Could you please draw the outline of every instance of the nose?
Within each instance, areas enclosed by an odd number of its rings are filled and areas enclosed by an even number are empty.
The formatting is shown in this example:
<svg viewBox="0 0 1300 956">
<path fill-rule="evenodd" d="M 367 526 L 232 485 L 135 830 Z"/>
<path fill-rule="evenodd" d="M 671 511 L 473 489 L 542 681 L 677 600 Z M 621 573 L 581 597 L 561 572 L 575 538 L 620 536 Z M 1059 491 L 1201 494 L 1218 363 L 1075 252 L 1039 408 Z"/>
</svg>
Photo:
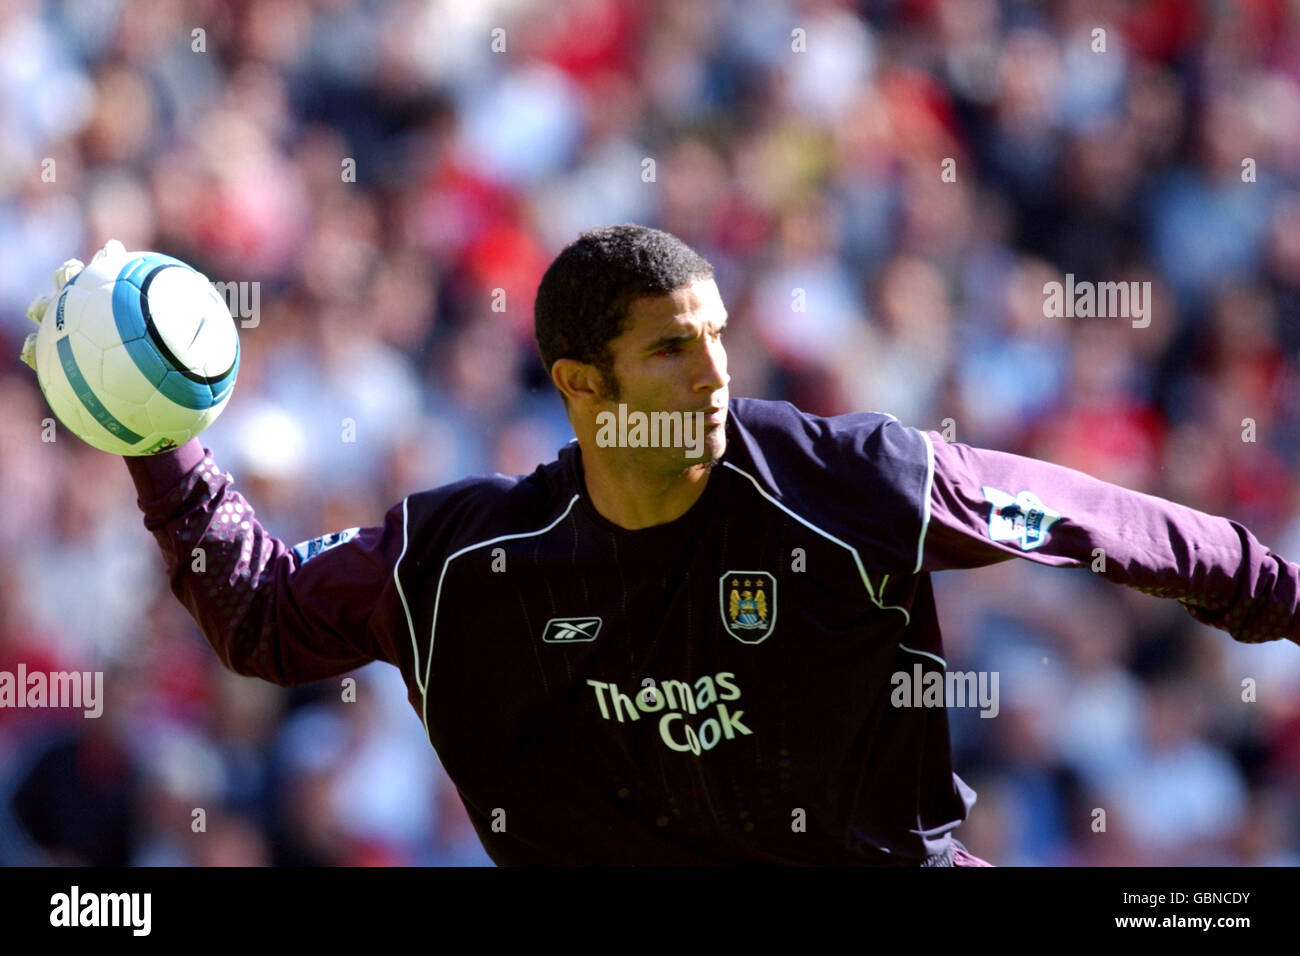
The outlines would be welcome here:
<svg viewBox="0 0 1300 956">
<path fill-rule="evenodd" d="M 729 383 L 730 377 L 727 371 L 727 357 L 725 349 L 721 341 L 710 342 L 705 351 L 705 359 L 700 371 L 697 376 L 696 389 L 709 393 L 726 388 Z"/>
</svg>

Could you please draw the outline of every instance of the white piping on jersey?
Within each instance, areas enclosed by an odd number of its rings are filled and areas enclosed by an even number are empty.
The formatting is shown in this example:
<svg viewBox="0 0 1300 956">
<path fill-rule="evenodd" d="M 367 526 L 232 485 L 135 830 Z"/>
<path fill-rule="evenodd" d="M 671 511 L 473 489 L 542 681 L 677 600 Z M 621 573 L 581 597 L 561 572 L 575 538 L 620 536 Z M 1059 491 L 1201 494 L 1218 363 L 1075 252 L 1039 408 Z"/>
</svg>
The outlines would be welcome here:
<svg viewBox="0 0 1300 956">
<path fill-rule="evenodd" d="M 575 493 L 562 513 L 546 527 L 534 531 L 502 535 L 491 539 L 467 545 L 451 555 L 446 559 L 439 577 L 432 618 L 428 656 L 426 663 L 424 683 L 420 687 L 422 694 L 422 717 L 428 737 L 427 708 L 428 687 L 441 592 L 447 569 L 452 560 L 473 550 L 505 541 L 544 534 L 559 524 L 569 513 L 580 498 L 579 494 Z M 418 654 L 415 662 L 417 685 L 418 683 Z"/>
<path fill-rule="evenodd" d="M 723 465 L 737 472 L 749 480 L 763 497 L 788 515 L 825 538 L 841 546 L 850 552 L 871 601 L 882 610 L 896 610 L 904 615 L 905 624 L 910 624 L 910 613 L 902 606 L 883 606 L 882 598 L 876 595 L 857 549 L 792 511 L 767 492 L 754 477 L 730 462 L 722 461 Z M 882 597 L 884 580 L 888 578 L 887 574 L 882 581 Z"/>
<path fill-rule="evenodd" d="M 406 597 L 400 581 L 399 572 L 401 562 L 405 555 L 409 542 L 407 529 L 409 496 L 402 501 L 403 515 L 403 547 L 395 564 L 393 572 L 394 582 L 405 612 L 413 650 L 413 672 L 419 688 L 423 693 L 423 685 L 420 680 L 418 665 L 418 648 L 414 626 Z"/>
<path fill-rule="evenodd" d="M 920 573 L 923 562 L 924 544 L 928 529 L 931 513 L 931 498 L 935 468 L 934 448 L 928 435 L 923 430 L 920 433 L 925 442 L 927 451 L 927 475 L 924 492 L 923 519 L 917 550 L 917 561 L 914 573 Z"/>
<path fill-rule="evenodd" d="M 946 661 L 932 653 L 913 649 L 901 644 L 901 641 L 898 645 L 902 650 L 930 658 L 938 662 L 946 671 Z"/>
</svg>

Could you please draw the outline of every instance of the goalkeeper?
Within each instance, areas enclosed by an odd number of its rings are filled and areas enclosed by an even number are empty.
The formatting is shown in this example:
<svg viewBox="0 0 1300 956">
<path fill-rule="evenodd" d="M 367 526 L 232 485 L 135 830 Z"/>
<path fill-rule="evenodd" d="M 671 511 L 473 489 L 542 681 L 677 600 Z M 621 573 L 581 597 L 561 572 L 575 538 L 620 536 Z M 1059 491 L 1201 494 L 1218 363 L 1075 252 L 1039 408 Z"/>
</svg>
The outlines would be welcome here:
<svg viewBox="0 0 1300 956">
<path fill-rule="evenodd" d="M 127 460 L 145 522 L 165 555 L 170 584 L 227 668 L 284 686 L 322 680 L 381 659 L 401 670 L 410 700 L 491 857 L 500 864 L 749 864 L 982 865 L 954 839 L 976 796 L 953 770 L 945 709 L 899 705 L 895 674 L 943 675 L 946 664 L 930 573 L 1021 558 L 1061 568 L 1088 568 L 1103 554 L 1107 580 L 1177 601 L 1195 618 L 1250 643 L 1300 637 L 1300 568 L 1271 553 L 1242 525 L 1033 459 L 956 444 L 874 412 L 818 418 L 785 403 L 730 397 L 723 331 L 728 317 L 706 261 L 670 234 L 625 224 L 585 233 L 556 257 L 541 282 L 534 307 L 537 342 L 577 438 L 530 475 L 479 477 L 408 495 L 372 527 L 346 529 L 290 548 L 261 526 L 248 502 L 197 439 L 169 453 Z M 648 444 L 634 429 L 658 413 L 680 413 L 682 441 Z M 191 566 L 195 547 L 207 552 L 205 571 Z"/>
</svg>

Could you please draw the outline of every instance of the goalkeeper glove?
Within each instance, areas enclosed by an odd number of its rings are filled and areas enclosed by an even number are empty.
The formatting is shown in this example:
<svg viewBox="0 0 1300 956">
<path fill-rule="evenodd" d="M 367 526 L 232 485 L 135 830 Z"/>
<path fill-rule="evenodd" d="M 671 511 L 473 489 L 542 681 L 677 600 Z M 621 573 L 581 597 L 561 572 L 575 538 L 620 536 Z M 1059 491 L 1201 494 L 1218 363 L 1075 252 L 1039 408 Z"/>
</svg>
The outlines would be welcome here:
<svg viewBox="0 0 1300 956">
<path fill-rule="evenodd" d="M 33 323 L 40 325 L 51 302 L 55 300 L 69 282 L 83 270 L 84 265 L 79 259 L 71 259 L 64 262 L 54 273 L 55 293 L 54 297 L 39 296 L 27 307 L 26 315 Z M 35 351 L 38 332 L 27 335 L 21 350 L 20 359 L 36 371 Z M 124 248 L 121 242 L 110 239 L 93 257 L 92 262 L 110 254 L 123 252 Z"/>
</svg>

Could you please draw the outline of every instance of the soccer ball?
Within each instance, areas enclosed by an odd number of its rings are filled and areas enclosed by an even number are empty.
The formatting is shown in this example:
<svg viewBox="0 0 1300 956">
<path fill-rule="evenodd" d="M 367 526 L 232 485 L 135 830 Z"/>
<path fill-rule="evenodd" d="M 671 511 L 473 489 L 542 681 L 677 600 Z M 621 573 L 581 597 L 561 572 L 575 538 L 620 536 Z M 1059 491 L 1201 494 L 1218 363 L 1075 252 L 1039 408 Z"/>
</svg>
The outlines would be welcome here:
<svg viewBox="0 0 1300 956">
<path fill-rule="evenodd" d="M 128 252 L 117 241 L 110 241 L 83 270 L 71 277 L 45 309 L 33 346 L 38 382 L 52 410 L 67 428 L 91 446 L 114 455 L 139 456 L 156 454 L 178 447 L 207 428 L 220 414 L 231 396 L 239 365 L 238 330 L 225 301 L 206 277 L 178 259 L 152 252 Z"/>
</svg>

